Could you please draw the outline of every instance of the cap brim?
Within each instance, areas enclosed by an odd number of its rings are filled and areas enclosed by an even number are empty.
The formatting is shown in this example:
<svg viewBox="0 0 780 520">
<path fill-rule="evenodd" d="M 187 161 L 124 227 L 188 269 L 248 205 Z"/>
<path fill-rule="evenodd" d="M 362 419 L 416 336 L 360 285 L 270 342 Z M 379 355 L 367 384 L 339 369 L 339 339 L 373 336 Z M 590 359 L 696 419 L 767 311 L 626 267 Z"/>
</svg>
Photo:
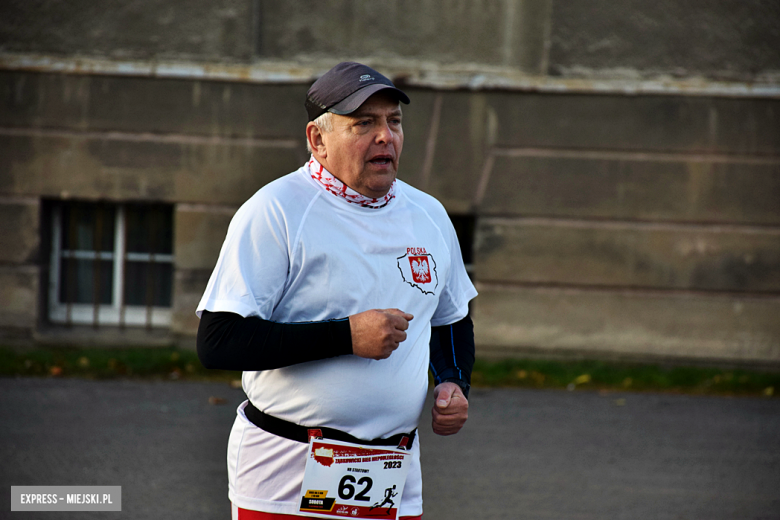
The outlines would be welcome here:
<svg viewBox="0 0 780 520">
<path fill-rule="evenodd" d="M 402 91 L 391 85 L 379 84 L 372 84 L 361 89 L 355 92 L 343 100 L 328 109 L 328 111 L 339 115 L 346 115 L 351 113 L 358 109 L 369 97 L 378 92 L 384 90 L 389 90 L 397 96 L 399 100 L 405 104 L 410 104 L 408 96 Z"/>
</svg>

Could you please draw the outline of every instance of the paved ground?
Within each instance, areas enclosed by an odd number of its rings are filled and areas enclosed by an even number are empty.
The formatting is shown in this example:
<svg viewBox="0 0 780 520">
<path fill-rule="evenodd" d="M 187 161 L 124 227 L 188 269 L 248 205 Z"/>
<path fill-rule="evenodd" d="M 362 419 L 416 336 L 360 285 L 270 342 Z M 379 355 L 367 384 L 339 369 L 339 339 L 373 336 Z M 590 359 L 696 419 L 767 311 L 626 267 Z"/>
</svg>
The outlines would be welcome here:
<svg viewBox="0 0 780 520">
<path fill-rule="evenodd" d="M 425 411 L 422 433 L 426 520 L 493 519 L 780 519 L 780 400 L 640 394 L 601 395 L 587 392 L 474 389 L 469 424 L 459 435 L 445 439 L 432 434 Z M 243 399 L 243 392 L 218 383 L 0 379 L 0 484 L 6 495 L 0 518 L 45 519 L 229 519 L 224 449 L 235 408 Z M 10 485 L 122 485 L 124 510 L 120 513 L 10 513 Z M 223 405 L 209 404 L 209 396 L 227 400 Z"/>
</svg>

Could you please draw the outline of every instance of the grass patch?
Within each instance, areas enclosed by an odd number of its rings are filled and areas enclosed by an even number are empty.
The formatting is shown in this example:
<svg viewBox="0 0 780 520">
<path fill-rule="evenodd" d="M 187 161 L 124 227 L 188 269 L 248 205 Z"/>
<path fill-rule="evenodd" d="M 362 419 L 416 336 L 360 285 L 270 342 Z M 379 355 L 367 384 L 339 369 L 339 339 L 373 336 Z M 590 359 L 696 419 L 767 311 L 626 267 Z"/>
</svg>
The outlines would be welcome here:
<svg viewBox="0 0 780 520">
<path fill-rule="evenodd" d="M 491 361 L 477 360 L 472 377 L 474 387 L 505 387 L 554 388 L 576 390 L 650 391 L 721 395 L 762 395 L 770 397 L 780 390 L 780 373 L 698 367 L 664 367 L 655 365 L 629 364 L 595 361 L 572 361 L 530 359 Z M 240 379 L 241 372 L 204 369 L 195 352 L 174 348 L 40 348 L 32 350 L 22 350 L 0 347 L 0 376 L 7 377 L 25 376 L 38 377 L 76 377 L 92 379 L 139 378 L 226 381 Z"/>
<path fill-rule="evenodd" d="M 207 370 L 201 364 L 195 352 L 172 347 L 164 348 L 41 348 L 33 350 L 17 350 L 0 346 L 0 376 L 78 377 L 92 379 L 137 378 L 211 380 L 223 380 L 228 381 L 240 378 L 241 372 L 213 370 Z"/>
<path fill-rule="evenodd" d="M 472 377 L 473 386 L 486 386 L 581 389 L 651 391 L 725 395 L 763 395 L 771 397 L 780 387 L 780 373 L 752 371 L 748 370 L 682 366 L 664 367 L 655 365 L 618 363 L 595 361 L 570 361 L 527 359 L 490 362 L 477 360 Z"/>
</svg>

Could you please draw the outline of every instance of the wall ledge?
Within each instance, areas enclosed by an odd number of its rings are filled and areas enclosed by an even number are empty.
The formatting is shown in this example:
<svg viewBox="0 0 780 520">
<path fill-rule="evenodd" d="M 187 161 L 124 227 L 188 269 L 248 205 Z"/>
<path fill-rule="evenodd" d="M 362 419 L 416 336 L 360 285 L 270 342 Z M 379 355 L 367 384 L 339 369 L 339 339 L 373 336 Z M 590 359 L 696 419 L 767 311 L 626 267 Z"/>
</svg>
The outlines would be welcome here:
<svg viewBox="0 0 780 520">
<path fill-rule="evenodd" d="M 500 90 L 526 92 L 641 95 L 675 95 L 721 97 L 780 98 L 780 72 L 764 74 L 755 81 L 720 81 L 702 77 L 674 77 L 662 74 L 648 76 L 636 71 L 613 70 L 594 71 L 587 77 L 558 77 L 529 75 L 508 67 L 492 67 L 479 64 L 463 63 L 452 65 L 416 60 L 345 57 L 373 66 L 389 76 L 399 85 L 446 90 Z M 85 75 L 113 75 L 137 77 L 242 82 L 265 84 L 291 84 L 310 83 L 340 60 L 305 57 L 296 60 L 258 60 L 251 64 L 165 60 L 119 60 L 89 56 L 66 56 L 18 53 L 0 53 L 0 70 L 74 74 Z"/>
</svg>

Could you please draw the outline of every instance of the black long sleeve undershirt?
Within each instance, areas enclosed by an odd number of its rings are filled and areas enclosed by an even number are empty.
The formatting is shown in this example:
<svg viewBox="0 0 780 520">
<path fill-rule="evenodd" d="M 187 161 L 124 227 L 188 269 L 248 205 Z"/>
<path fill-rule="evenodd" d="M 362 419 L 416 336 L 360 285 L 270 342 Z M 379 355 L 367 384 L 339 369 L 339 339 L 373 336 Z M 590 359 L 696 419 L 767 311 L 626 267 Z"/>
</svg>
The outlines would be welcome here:
<svg viewBox="0 0 780 520">
<path fill-rule="evenodd" d="M 351 330 L 348 318 L 316 322 L 294 323 L 278 323 L 255 317 L 245 318 L 235 313 L 203 311 L 197 335 L 197 353 L 204 367 L 211 369 L 258 371 L 280 368 L 305 362 L 352 354 Z M 430 355 L 431 362 L 430 366 L 436 384 L 449 381 L 457 383 L 467 396 L 474 362 L 474 347 L 473 324 L 469 316 L 454 324 L 431 328 Z"/>
<path fill-rule="evenodd" d="M 473 323 L 469 316 L 451 325 L 431 327 L 430 354 L 430 368 L 436 385 L 445 382 L 453 382 L 459 385 L 467 398 L 469 393 L 472 369 L 475 361 L 475 344 L 473 330 Z"/>
<path fill-rule="evenodd" d="M 352 353 L 351 331 L 348 318 L 316 322 L 294 323 L 278 323 L 255 317 L 243 317 L 235 313 L 203 311 L 197 334 L 197 353 L 204 367 L 212 369 L 259 371 L 280 368 L 310 361 L 319 360 Z"/>
</svg>

